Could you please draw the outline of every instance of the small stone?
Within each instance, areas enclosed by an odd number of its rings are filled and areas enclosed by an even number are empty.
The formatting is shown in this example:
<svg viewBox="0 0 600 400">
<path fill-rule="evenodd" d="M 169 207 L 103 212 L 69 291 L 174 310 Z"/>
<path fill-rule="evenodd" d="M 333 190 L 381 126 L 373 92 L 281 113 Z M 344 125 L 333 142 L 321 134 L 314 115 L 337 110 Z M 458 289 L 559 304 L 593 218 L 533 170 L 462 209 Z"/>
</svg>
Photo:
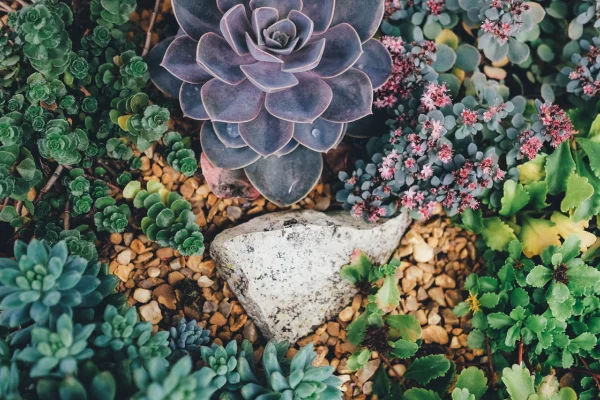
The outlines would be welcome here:
<svg viewBox="0 0 600 400">
<path fill-rule="evenodd" d="M 459 321 L 458 317 L 453 313 L 451 309 L 446 308 L 441 311 L 444 322 L 444 324 L 449 325 L 456 325 L 460 322 Z"/>
<path fill-rule="evenodd" d="M 175 272 L 171 272 L 168 276 L 168 281 L 171 286 L 176 286 L 177 284 L 185 279 L 185 277 L 182 272 L 177 271 L 173 271 Z"/>
<path fill-rule="evenodd" d="M 258 337 L 256 328 L 253 322 L 249 320 L 245 324 L 243 332 L 243 337 L 253 343 L 257 340 Z"/>
<path fill-rule="evenodd" d="M 346 307 L 340 312 L 338 316 L 341 321 L 346 322 L 350 321 L 351 320 L 354 313 L 354 310 L 350 307 Z"/>
<path fill-rule="evenodd" d="M 331 201 L 329 197 L 320 197 L 317 201 L 315 205 L 314 209 L 318 211 L 325 211 L 330 207 Z"/>
<path fill-rule="evenodd" d="M 414 296 L 408 296 L 406 302 L 406 309 L 409 311 L 415 311 L 419 308 L 419 304 Z"/>
<path fill-rule="evenodd" d="M 438 343 L 443 345 L 448 343 L 449 339 L 448 334 L 444 328 L 438 325 L 430 325 L 422 330 L 422 339 L 427 343 Z"/>
<path fill-rule="evenodd" d="M 147 272 L 148 276 L 154 278 L 158 277 L 160 274 L 160 269 L 156 267 L 152 267 L 147 270 Z"/>
<path fill-rule="evenodd" d="M 138 283 L 138 286 L 142 288 L 149 289 L 153 288 L 159 285 L 160 284 L 164 283 L 163 279 L 158 278 L 154 277 L 156 278 L 150 278 L 143 280 Z"/>
<path fill-rule="evenodd" d="M 425 314 L 424 310 L 417 310 L 414 315 L 420 324 L 421 325 L 425 325 L 427 322 L 427 318 Z"/>
<path fill-rule="evenodd" d="M 416 266 L 411 266 L 405 270 L 405 279 L 407 279 L 415 281 L 422 281 L 423 277 L 423 270 Z"/>
<path fill-rule="evenodd" d="M 158 302 L 153 300 L 149 303 L 139 308 L 139 312 L 142 319 L 153 324 L 153 325 L 157 325 L 162 319 L 162 314 Z"/>
<path fill-rule="evenodd" d="M 140 254 L 145 252 L 145 247 L 143 243 L 138 239 L 134 239 L 136 240 L 133 240 L 130 246 L 130 247 L 136 254 Z"/>
<path fill-rule="evenodd" d="M 240 316 L 234 324 L 230 326 L 230 328 L 231 332 L 235 332 L 242 328 L 246 322 L 248 318 L 248 316 L 244 314 Z"/>
<path fill-rule="evenodd" d="M 210 324 L 213 324 L 219 326 L 219 327 L 222 326 L 226 325 L 227 321 L 227 320 L 221 313 L 217 312 L 215 312 L 211 317 L 209 321 Z"/>
<path fill-rule="evenodd" d="M 212 301 L 205 301 L 203 305 L 203 307 L 202 312 L 205 313 L 211 314 L 217 311 L 218 307 L 217 303 L 216 303 Z"/>
<path fill-rule="evenodd" d="M 201 276 L 198 280 L 197 282 L 199 287 L 203 288 L 207 288 L 212 286 L 214 283 L 215 282 L 206 276 Z"/>
<path fill-rule="evenodd" d="M 327 333 L 332 336 L 338 337 L 340 332 L 340 324 L 336 322 L 330 321 L 327 324 Z"/>
<path fill-rule="evenodd" d="M 357 376 L 359 383 L 363 384 L 369 380 L 374 374 L 378 368 L 381 362 L 382 361 L 378 359 L 374 359 L 376 360 L 371 360 L 366 363 L 365 366 L 357 371 Z"/>
<path fill-rule="evenodd" d="M 227 216 L 235 220 L 240 218 L 242 215 L 242 210 L 240 207 L 236 206 L 230 206 L 226 208 L 227 214 Z"/>
<path fill-rule="evenodd" d="M 152 294 L 153 293 L 149 290 L 141 288 L 137 288 L 134 292 L 133 297 L 135 300 L 139 302 L 144 304 L 151 300 Z"/>
<path fill-rule="evenodd" d="M 122 265 L 126 265 L 130 263 L 132 257 L 132 253 L 133 253 L 131 249 L 126 249 L 118 254 L 117 258 L 117 262 Z"/>
<path fill-rule="evenodd" d="M 113 233 L 110 235 L 110 239 L 109 239 L 111 243 L 117 245 L 121 243 L 123 239 L 121 234 L 119 233 Z"/>
<path fill-rule="evenodd" d="M 395 375 L 394 372 L 390 371 L 388 371 L 388 375 L 392 377 L 396 377 L 396 374 L 402 378 L 407 368 L 402 364 L 397 364 L 393 366 L 393 368 L 396 373 Z"/>
<path fill-rule="evenodd" d="M 229 318 L 229 317 L 231 314 L 233 306 L 232 304 L 226 301 L 224 301 L 219 304 L 219 311 L 225 318 Z"/>
<path fill-rule="evenodd" d="M 421 242 L 413 245 L 413 255 L 414 259 L 418 262 L 425 263 L 432 261 L 434 257 L 434 250 L 428 245 L 424 242 Z"/>
<path fill-rule="evenodd" d="M 440 287 L 446 289 L 452 289 L 456 287 L 456 283 L 454 279 L 449 276 L 445 274 L 444 274 L 437 276 L 435 279 L 435 284 Z"/>
<path fill-rule="evenodd" d="M 456 290 L 447 290 L 445 294 L 445 299 L 448 305 L 448 307 L 453 308 L 461 302 L 463 301 L 462 295 L 461 295 L 460 291 Z"/>
<path fill-rule="evenodd" d="M 177 302 L 173 289 L 170 285 L 166 284 L 162 284 L 153 290 L 153 295 L 160 304 L 171 310 L 177 310 L 176 302 Z"/>
<path fill-rule="evenodd" d="M 444 298 L 444 292 L 442 288 L 438 287 L 434 287 L 427 292 L 430 298 L 435 301 L 441 306 L 446 306 L 446 302 Z"/>
<path fill-rule="evenodd" d="M 156 251 L 156 256 L 162 260 L 167 260 L 172 258 L 173 256 L 173 249 L 168 247 L 164 247 L 166 248 L 160 248 L 157 250 Z"/>
<path fill-rule="evenodd" d="M 439 314 L 437 313 L 431 312 L 428 317 L 428 324 L 431 325 L 438 325 L 441 320 L 441 318 Z"/>
<path fill-rule="evenodd" d="M 455 349 L 461 348 L 461 346 L 458 337 L 454 336 L 451 340 L 450 344 L 450 348 Z"/>
<path fill-rule="evenodd" d="M 126 265 L 119 265 L 115 271 L 115 275 L 123 282 L 127 282 L 129 275 L 134 268 L 133 264 L 128 264 Z"/>
<path fill-rule="evenodd" d="M 363 394 L 368 395 L 372 393 L 373 389 L 373 383 L 372 381 L 368 381 L 363 385 L 362 390 Z"/>
</svg>

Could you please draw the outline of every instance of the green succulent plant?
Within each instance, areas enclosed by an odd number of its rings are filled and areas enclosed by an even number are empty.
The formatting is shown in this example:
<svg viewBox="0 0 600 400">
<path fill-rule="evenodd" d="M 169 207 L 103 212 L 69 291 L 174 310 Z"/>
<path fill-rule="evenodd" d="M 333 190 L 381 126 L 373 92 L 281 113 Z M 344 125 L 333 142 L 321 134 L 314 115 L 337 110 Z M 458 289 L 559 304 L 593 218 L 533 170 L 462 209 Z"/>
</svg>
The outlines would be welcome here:
<svg viewBox="0 0 600 400">
<path fill-rule="evenodd" d="M 118 138 L 112 138 L 107 141 L 106 145 L 107 155 L 112 158 L 119 160 L 123 160 L 127 161 L 133 156 L 133 152 L 130 146 L 124 143 L 124 141 Z"/>
<path fill-rule="evenodd" d="M 68 93 L 64 84 L 59 79 L 47 79 L 40 73 L 34 73 L 27 78 L 27 85 L 26 98 L 32 105 L 36 105 L 42 102 L 49 104 L 53 104 Z"/>
<path fill-rule="evenodd" d="M 12 327 L 25 324 L 31 321 L 44 324 L 57 318 L 64 314 L 70 315 L 75 308 L 91 308 L 99 304 L 114 288 L 114 279 L 98 279 L 102 266 L 98 263 L 91 263 L 78 256 L 69 256 L 66 242 L 62 241 L 51 247 L 34 238 L 28 245 L 20 241 L 15 242 L 14 251 L 16 260 L 4 258 L 0 259 L 0 310 L 0 325 Z"/>
<path fill-rule="evenodd" d="M 21 400 L 22 398 L 19 392 L 19 373 L 17 365 L 14 362 L 9 365 L 0 365 L 0 398 L 7 400 Z"/>
<path fill-rule="evenodd" d="M 21 114 L 14 112 L 12 112 L 0 118 L 0 142 L 4 145 L 18 145 L 22 144 L 25 134 L 22 124 Z"/>
<path fill-rule="evenodd" d="M 190 142 L 189 138 L 182 139 L 181 135 L 176 132 L 168 132 L 163 139 L 165 145 L 168 149 L 165 155 L 167 163 L 177 171 L 188 177 L 192 176 L 198 170 L 198 162 L 192 149 L 190 149 Z"/>
<path fill-rule="evenodd" d="M 130 216 L 130 210 L 127 204 L 122 204 L 116 207 L 116 201 L 112 198 L 107 196 L 99 198 L 95 201 L 95 206 L 98 211 L 94 214 L 94 222 L 99 232 L 106 231 L 110 233 L 122 233 L 128 225 L 128 219 Z"/>
<path fill-rule="evenodd" d="M 73 22 L 73 15 L 71 9 L 64 3 L 48 0 L 43 0 L 24 8 L 9 19 L 9 24 L 24 41 L 23 52 L 35 69 L 50 78 L 57 77 L 67 69 L 70 60 L 72 43 L 65 28 Z"/>
<path fill-rule="evenodd" d="M 169 368 L 169 363 L 165 359 L 157 358 L 151 359 L 144 363 L 143 367 L 136 368 L 134 371 L 134 380 L 139 390 L 139 392 L 132 398 L 136 400 L 165 400 L 169 399 L 192 400 L 199 399 L 202 391 L 198 373 L 192 373 L 192 362 L 191 357 L 187 356 L 182 358 Z"/>
<path fill-rule="evenodd" d="M 41 138 L 37 142 L 40 153 L 45 159 L 53 159 L 60 164 L 65 165 L 71 165 L 76 164 L 81 161 L 82 156 L 80 152 L 85 151 L 89 145 L 89 141 L 86 132 L 78 128 L 71 132 L 69 124 L 66 120 L 60 119 L 55 119 L 48 122 L 46 126 L 46 130 Z"/>
<path fill-rule="evenodd" d="M 204 251 L 204 238 L 196 222 L 196 218 L 191 209 L 191 205 L 178 194 L 167 190 L 161 183 L 154 181 L 148 182 L 147 190 L 140 190 L 140 183 L 134 180 L 124 189 L 124 198 L 134 198 L 134 207 L 147 209 L 147 216 L 143 218 L 141 224 L 142 230 L 150 239 L 158 242 L 161 247 L 173 247 L 183 255 L 201 255 Z"/>
<path fill-rule="evenodd" d="M 64 376 L 77 374 L 78 362 L 92 358 L 94 351 L 88 345 L 88 340 L 95 328 L 95 324 L 81 325 L 73 324 L 72 318 L 65 314 L 57 319 L 55 329 L 39 327 L 33 327 L 31 334 L 31 344 L 17 354 L 17 359 L 32 364 L 29 375 L 33 378 L 49 376 Z"/>
<path fill-rule="evenodd" d="M 14 183 L 14 178 L 11 174 L 8 166 L 0 164 L 0 199 L 3 199 L 11 195 L 14 189 L 15 181 Z"/>
<path fill-rule="evenodd" d="M 74 229 L 73 230 L 63 231 L 60 232 L 59 239 L 67 244 L 70 255 L 81 257 L 91 262 L 98 260 L 98 255 L 95 243 L 96 239 L 92 231 L 85 235 L 83 235 L 80 230 Z"/>
<path fill-rule="evenodd" d="M 124 24 L 129 21 L 129 17 L 135 10 L 137 4 L 135 0 L 92 0 L 90 7 L 91 19 L 100 25 L 108 28 Z"/>
<path fill-rule="evenodd" d="M 135 114 L 128 118 L 126 124 L 126 130 L 133 141 L 140 150 L 146 150 L 154 142 L 160 139 L 167 130 L 167 123 L 170 117 L 169 111 L 165 108 L 155 105 L 150 105 L 143 110 L 143 114 Z"/>
</svg>

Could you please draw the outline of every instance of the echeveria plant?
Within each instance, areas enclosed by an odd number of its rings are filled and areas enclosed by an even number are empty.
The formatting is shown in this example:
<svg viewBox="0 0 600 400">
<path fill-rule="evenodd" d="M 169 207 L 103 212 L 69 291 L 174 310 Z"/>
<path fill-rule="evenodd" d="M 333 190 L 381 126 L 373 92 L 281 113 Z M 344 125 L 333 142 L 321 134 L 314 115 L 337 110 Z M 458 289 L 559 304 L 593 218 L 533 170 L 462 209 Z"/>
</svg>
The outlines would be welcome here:
<svg viewBox="0 0 600 400">
<path fill-rule="evenodd" d="M 320 153 L 335 147 L 344 135 L 347 124 L 372 114 L 373 90 L 385 83 L 391 71 L 391 58 L 385 47 L 373 37 L 384 14 L 384 0 L 367 1 L 349 0 L 238 0 L 174 0 L 173 5 L 174 13 L 184 33 L 156 51 L 166 51 L 161 65 L 177 79 L 157 71 L 156 67 L 150 69 L 157 86 L 173 94 L 180 85 L 179 100 L 185 115 L 191 118 L 205 121 L 201 133 L 202 145 L 205 155 L 214 166 L 225 169 L 245 169 L 249 179 L 263 195 L 279 205 L 292 204 L 306 195 L 319 179 L 323 164 Z"/>
</svg>

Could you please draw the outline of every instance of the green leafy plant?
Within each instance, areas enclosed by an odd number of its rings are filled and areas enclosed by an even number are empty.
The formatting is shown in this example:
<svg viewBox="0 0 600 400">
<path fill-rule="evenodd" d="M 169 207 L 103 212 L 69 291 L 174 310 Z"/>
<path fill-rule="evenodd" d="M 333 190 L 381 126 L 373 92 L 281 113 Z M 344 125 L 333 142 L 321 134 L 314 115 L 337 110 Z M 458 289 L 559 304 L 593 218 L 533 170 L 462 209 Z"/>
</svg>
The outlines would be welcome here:
<svg viewBox="0 0 600 400">
<path fill-rule="evenodd" d="M 196 159 L 194 151 L 190 149 L 190 138 L 186 137 L 184 140 L 178 132 L 168 132 L 163 139 L 164 144 L 168 149 L 165 154 L 166 159 L 168 164 L 174 168 L 177 171 L 188 177 L 193 175 L 198 168 L 198 162 Z"/>
</svg>

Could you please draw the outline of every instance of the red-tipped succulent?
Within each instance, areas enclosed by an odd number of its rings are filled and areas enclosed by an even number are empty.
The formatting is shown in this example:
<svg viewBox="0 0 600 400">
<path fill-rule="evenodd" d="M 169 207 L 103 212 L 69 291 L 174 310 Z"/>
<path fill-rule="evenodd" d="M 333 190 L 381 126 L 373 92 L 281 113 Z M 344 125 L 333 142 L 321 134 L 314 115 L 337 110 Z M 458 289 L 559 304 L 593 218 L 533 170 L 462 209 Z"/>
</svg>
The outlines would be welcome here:
<svg viewBox="0 0 600 400">
<path fill-rule="evenodd" d="M 216 167 L 226 169 L 244 169 L 252 184 L 268 199 L 280 205 L 292 204 L 305 196 L 318 181 L 323 165 L 321 154 L 333 148 L 341 141 L 348 123 L 356 121 L 372 113 L 373 90 L 383 85 L 391 72 L 391 58 L 385 47 L 372 38 L 378 28 L 384 13 L 384 0 L 173 0 L 173 9 L 181 28 L 179 35 L 157 46 L 150 58 L 155 64 L 151 70 L 155 85 L 167 93 L 178 95 L 182 109 L 187 117 L 206 121 L 201 130 L 202 148 L 207 159 Z"/>
</svg>

